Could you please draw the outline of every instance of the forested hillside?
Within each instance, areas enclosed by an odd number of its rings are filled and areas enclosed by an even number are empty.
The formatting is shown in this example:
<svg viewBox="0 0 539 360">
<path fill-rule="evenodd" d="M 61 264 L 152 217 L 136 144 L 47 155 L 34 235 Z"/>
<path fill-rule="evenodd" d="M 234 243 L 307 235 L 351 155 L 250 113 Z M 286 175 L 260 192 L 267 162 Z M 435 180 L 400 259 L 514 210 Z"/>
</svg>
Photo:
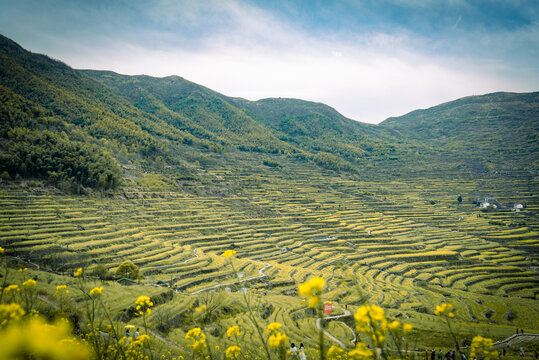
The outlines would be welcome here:
<svg viewBox="0 0 539 360">
<path fill-rule="evenodd" d="M 487 166 L 491 171 L 500 170 L 535 169 L 539 168 L 539 160 L 537 155 L 539 148 L 539 92 L 521 94 L 500 92 L 481 96 L 472 96 L 443 104 L 424 110 L 417 110 L 401 117 L 389 118 L 379 125 L 383 128 L 397 130 L 404 136 L 411 139 L 415 139 L 450 152 L 458 153 L 463 159 Z"/>
<path fill-rule="evenodd" d="M 418 110 L 399 118 L 388 119 L 379 126 L 360 123 L 346 118 L 327 105 L 294 99 L 266 99 L 255 101 L 228 97 L 177 76 L 158 78 L 147 76 L 127 76 L 105 71 L 77 70 L 44 55 L 30 53 L 9 39 L 0 37 L 0 81 L 1 113 L 0 172 L 4 178 L 41 178 L 66 191 L 81 192 L 86 188 L 115 189 L 122 183 L 122 167 L 161 173 L 167 169 L 183 176 L 196 177 L 208 162 L 234 163 L 241 153 L 259 153 L 271 155 L 274 159 L 263 162 L 274 167 L 282 160 L 315 164 L 323 169 L 367 176 L 405 176 L 409 174 L 459 170 L 464 173 L 537 168 L 538 94 L 509 94 L 501 93 L 462 99 L 426 110 Z"/>
</svg>

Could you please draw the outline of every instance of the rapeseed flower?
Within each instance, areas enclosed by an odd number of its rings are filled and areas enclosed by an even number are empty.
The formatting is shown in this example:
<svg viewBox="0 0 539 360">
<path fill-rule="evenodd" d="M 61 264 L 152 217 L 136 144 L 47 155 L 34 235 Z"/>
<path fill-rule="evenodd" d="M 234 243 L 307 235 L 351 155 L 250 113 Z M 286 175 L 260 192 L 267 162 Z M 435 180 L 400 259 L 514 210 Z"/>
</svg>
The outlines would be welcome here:
<svg viewBox="0 0 539 360">
<path fill-rule="evenodd" d="M 48 324 L 45 320 L 40 317 L 32 317 L 24 321 L 9 325 L 0 331 L 0 346 L 3 358 L 12 359 L 34 358 L 38 359 L 81 360 L 90 358 L 90 353 L 88 349 L 71 335 L 71 329 L 67 321 L 62 321 L 52 324 Z"/>
<path fill-rule="evenodd" d="M 359 332 L 364 332 L 370 337 L 376 347 L 381 347 L 382 343 L 385 342 L 388 325 L 387 320 L 384 314 L 384 310 L 380 307 L 376 305 L 362 305 L 357 311 L 355 315 L 356 325 L 356 330 Z"/>
<path fill-rule="evenodd" d="M 150 314 L 151 312 L 151 308 L 154 304 L 153 303 L 148 296 L 140 296 L 136 301 L 136 314 L 137 316 L 141 316 L 145 314 Z"/>
<path fill-rule="evenodd" d="M 15 292 L 20 292 L 20 289 L 18 285 L 14 284 L 10 285 L 9 285 L 2 290 L 2 291 L 4 295 L 8 295 Z"/>
<path fill-rule="evenodd" d="M 103 287 L 96 287 L 91 290 L 90 290 L 89 294 L 90 296 L 97 295 L 101 295 L 103 291 Z"/>
<path fill-rule="evenodd" d="M 324 279 L 320 277 L 314 277 L 308 281 L 298 286 L 298 294 L 308 298 L 309 306 L 311 308 L 315 308 L 320 302 L 320 296 L 322 292 L 325 285 Z"/>
<path fill-rule="evenodd" d="M 240 334 L 240 330 L 238 326 L 231 326 L 227 331 L 227 336 L 230 337 L 235 336 L 239 336 Z"/>
<path fill-rule="evenodd" d="M 57 286 L 56 287 L 56 294 L 60 294 L 62 293 L 69 294 L 69 290 L 67 290 L 67 285 L 59 285 Z"/>
<path fill-rule="evenodd" d="M 406 334 L 410 332 L 413 328 L 414 327 L 410 324 L 403 324 L 403 333 Z"/>
<path fill-rule="evenodd" d="M 272 333 L 276 332 L 280 327 L 281 329 L 282 324 L 277 322 L 272 322 L 274 323 L 270 323 L 267 327 L 267 331 L 268 333 Z"/>
<path fill-rule="evenodd" d="M 236 254 L 236 251 L 234 250 L 227 250 L 221 255 L 227 258 L 230 258 Z"/>
<path fill-rule="evenodd" d="M 475 336 L 472 341 L 471 346 L 470 358 L 477 358 L 487 360 L 494 359 L 498 357 L 498 352 L 493 350 L 492 349 L 493 343 L 492 339 L 484 338 L 480 336 Z"/>
<path fill-rule="evenodd" d="M 34 287 L 36 286 L 36 281 L 32 279 L 29 279 L 25 281 L 21 284 L 25 287 L 29 287 L 27 288 Z"/>
<path fill-rule="evenodd" d="M 241 348 L 237 346 L 233 345 L 233 346 L 228 347 L 225 353 L 226 357 L 226 359 L 237 359 L 241 350 Z"/>
<path fill-rule="evenodd" d="M 197 327 L 188 331 L 185 337 L 185 339 L 191 340 L 194 344 L 189 344 L 188 347 L 192 348 L 194 353 L 195 352 L 199 352 L 203 351 L 206 347 L 206 336 L 199 327 Z"/>
<path fill-rule="evenodd" d="M 3 327 L 12 322 L 18 321 L 24 316 L 25 312 L 18 303 L 12 303 L 10 304 L 0 304 L 0 327 Z"/>
<path fill-rule="evenodd" d="M 437 305 L 434 313 L 436 314 L 434 315 L 441 316 L 439 315 L 450 317 L 448 318 L 452 318 L 455 316 L 453 312 L 450 311 L 453 309 L 453 305 L 451 304 L 442 303 L 441 305 Z"/>
<path fill-rule="evenodd" d="M 327 360 L 336 360 L 341 359 L 343 354 L 344 354 L 344 350 L 334 345 L 333 345 L 328 349 L 327 354 Z"/>
<path fill-rule="evenodd" d="M 269 337 L 268 342 L 270 347 L 273 348 L 278 348 L 286 345 L 287 337 L 286 335 L 278 331 L 276 331 Z"/>
<path fill-rule="evenodd" d="M 406 334 L 410 332 L 413 328 L 414 327 L 410 324 L 405 324 L 407 323 L 402 324 L 397 320 L 394 321 L 388 324 L 388 326 L 389 330 L 395 334 L 399 334 L 401 333 Z"/>
<path fill-rule="evenodd" d="M 356 348 L 348 353 L 348 359 L 351 360 L 368 360 L 373 359 L 373 352 L 369 349 L 367 347 L 364 343 L 360 342 L 356 343 Z"/>
</svg>

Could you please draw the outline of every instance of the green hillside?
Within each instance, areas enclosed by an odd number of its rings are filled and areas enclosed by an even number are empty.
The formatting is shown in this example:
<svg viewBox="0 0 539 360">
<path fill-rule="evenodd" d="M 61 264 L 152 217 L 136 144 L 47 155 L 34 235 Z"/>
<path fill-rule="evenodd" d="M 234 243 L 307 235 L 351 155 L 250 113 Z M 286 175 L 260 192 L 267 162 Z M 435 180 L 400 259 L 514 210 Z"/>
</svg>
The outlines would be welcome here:
<svg viewBox="0 0 539 360">
<path fill-rule="evenodd" d="M 404 137 L 417 140 L 456 154 L 470 162 L 475 162 L 481 166 L 485 166 L 492 170 L 504 170 L 537 169 L 539 165 L 539 159 L 537 155 L 539 150 L 539 92 L 521 94 L 511 93 L 496 93 L 479 96 L 472 96 L 443 104 L 424 110 L 417 110 L 400 117 L 390 118 L 381 123 L 380 127 L 399 131 Z"/>
<path fill-rule="evenodd" d="M 321 151 L 338 155 L 354 163 L 366 164 L 375 159 L 383 159 L 388 160 L 389 156 L 398 156 L 412 148 L 407 141 L 396 137 L 388 131 L 380 130 L 377 126 L 358 122 L 348 119 L 332 108 L 324 104 L 292 99 L 271 98 L 252 102 L 241 99 L 233 99 L 233 102 L 270 128 L 279 138 L 308 150 L 317 152 Z"/>
<path fill-rule="evenodd" d="M 141 110 L 157 116 L 170 124 L 199 138 L 210 140 L 224 146 L 231 145 L 237 147 L 241 150 L 274 153 L 293 153 L 298 151 L 289 145 L 278 140 L 262 126 L 242 111 L 227 102 L 225 97 L 211 90 L 183 79 L 177 76 L 172 76 L 164 78 L 155 78 L 147 76 L 127 76 L 109 72 L 92 71 L 86 70 L 84 74 L 102 83 L 108 89 L 127 100 L 136 107 Z"/>
</svg>

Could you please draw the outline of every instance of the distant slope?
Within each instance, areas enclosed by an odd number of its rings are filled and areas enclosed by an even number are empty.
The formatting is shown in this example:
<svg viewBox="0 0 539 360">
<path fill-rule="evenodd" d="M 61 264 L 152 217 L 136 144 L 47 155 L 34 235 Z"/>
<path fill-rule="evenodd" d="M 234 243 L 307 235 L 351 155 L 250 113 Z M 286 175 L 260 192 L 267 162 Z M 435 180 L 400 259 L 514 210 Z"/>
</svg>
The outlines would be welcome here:
<svg viewBox="0 0 539 360">
<path fill-rule="evenodd" d="M 390 135 L 390 131 L 383 130 L 374 125 L 366 124 L 346 118 L 334 109 L 324 104 L 295 99 L 277 98 L 270 98 L 257 101 L 249 101 L 242 99 L 231 100 L 240 107 L 273 130 L 279 138 L 311 151 L 322 151 L 337 154 L 353 162 L 365 162 L 366 160 L 396 153 L 396 149 L 399 145 L 408 142 L 399 140 L 395 137 Z"/>
<path fill-rule="evenodd" d="M 423 110 L 417 110 L 403 116 L 390 118 L 381 123 L 380 127 L 399 131 L 403 136 L 420 141 L 427 145 L 439 147 L 445 151 L 457 153 L 464 159 L 471 161 L 480 162 L 492 169 L 539 169 L 538 153 L 539 147 L 539 92 L 518 94 L 501 92 L 479 96 L 473 96 L 460 99 Z"/>
<path fill-rule="evenodd" d="M 232 145 L 242 150 L 275 153 L 296 153 L 296 149 L 274 137 L 265 127 L 255 121 L 241 110 L 227 102 L 225 96 L 177 76 L 171 76 L 163 78 L 156 78 L 148 76 L 130 76 L 122 75 L 111 72 L 84 70 L 82 72 L 102 84 L 117 95 L 122 97 L 141 110 L 155 115 L 172 125 L 197 137 L 203 138 L 226 145 Z"/>
<path fill-rule="evenodd" d="M 357 166 L 363 166 L 375 160 L 396 160 L 396 152 L 404 153 L 403 148 L 395 149 L 404 144 L 410 146 L 406 141 L 391 134 L 391 130 L 379 129 L 373 125 L 364 124 L 346 118 L 327 105 L 294 99 L 265 99 L 255 102 L 237 98 L 230 98 L 177 76 L 158 78 L 147 76 L 129 76 L 103 71 L 83 70 L 82 72 L 102 84 L 117 95 L 123 97 L 139 109 L 153 114 L 179 128 L 196 136 L 220 142 L 223 146 L 232 145 L 240 150 L 289 155 L 302 159 L 311 160 L 323 167 L 337 170 L 358 171 Z"/>
</svg>

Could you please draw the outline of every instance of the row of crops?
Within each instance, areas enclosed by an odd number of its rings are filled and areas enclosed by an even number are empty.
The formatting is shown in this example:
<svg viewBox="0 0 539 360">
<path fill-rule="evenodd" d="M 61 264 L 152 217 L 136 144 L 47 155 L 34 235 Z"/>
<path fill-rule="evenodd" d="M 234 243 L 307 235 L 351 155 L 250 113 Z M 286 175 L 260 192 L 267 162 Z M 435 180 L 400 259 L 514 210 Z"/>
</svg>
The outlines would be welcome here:
<svg viewBox="0 0 539 360">
<path fill-rule="evenodd" d="M 81 265 L 89 269 L 103 263 L 112 272 L 126 259 L 134 262 L 144 275 L 143 283 L 170 287 L 180 293 L 193 294 L 224 288 L 234 291 L 247 284 L 263 294 L 286 296 L 295 294 L 297 285 L 315 274 L 328 280 L 328 298 L 341 304 L 353 306 L 361 301 L 362 294 L 393 312 L 422 324 L 433 305 L 453 297 L 459 320 L 511 324 L 516 321 L 523 327 L 539 323 L 539 313 L 534 310 L 516 320 L 507 314 L 536 308 L 539 295 L 538 258 L 538 179 L 529 178 L 476 180 L 452 178 L 381 181 L 348 178 L 302 169 L 285 170 L 214 171 L 208 174 L 223 182 L 239 184 L 238 191 L 217 195 L 203 192 L 203 185 L 178 187 L 177 191 L 152 191 L 142 188 L 126 188 L 123 198 L 74 197 L 27 190 L 5 183 L 0 188 L 0 243 L 11 254 L 66 274 Z M 497 210 L 480 211 L 470 199 L 479 196 L 496 197 L 501 204 L 526 203 L 523 211 Z M 239 284 L 230 267 L 220 255 L 226 248 L 237 251 L 237 267 L 245 284 Z M 465 201 L 456 201 L 459 193 Z"/>
</svg>

